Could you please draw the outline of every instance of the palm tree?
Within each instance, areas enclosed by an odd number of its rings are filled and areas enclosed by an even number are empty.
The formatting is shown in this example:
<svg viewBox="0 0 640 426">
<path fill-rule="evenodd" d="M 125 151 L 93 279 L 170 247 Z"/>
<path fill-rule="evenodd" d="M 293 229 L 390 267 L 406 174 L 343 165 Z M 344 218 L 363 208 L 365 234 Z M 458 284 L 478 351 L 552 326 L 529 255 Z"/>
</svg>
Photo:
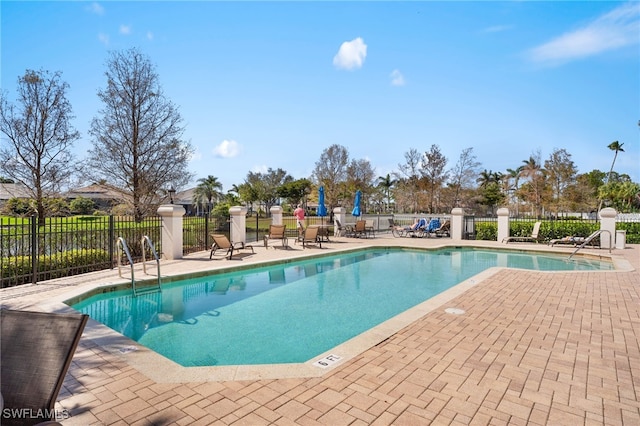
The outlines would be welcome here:
<svg viewBox="0 0 640 426">
<path fill-rule="evenodd" d="M 199 184 L 195 188 L 193 197 L 196 204 L 203 204 L 206 200 L 207 208 L 207 212 L 210 212 L 213 206 L 213 201 L 216 201 L 222 197 L 222 185 L 216 177 L 210 175 L 206 178 L 202 178 L 198 179 Z"/>
<path fill-rule="evenodd" d="M 618 141 L 614 141 L 608 145 L 608 148 L 613 151 L 615 151 L 614 157 L 609 173 L 608 173 L 606 185 L 608 185 L 610 182 L 615 162 L 617 158 L 618 152 L 624 152 L 624 149 L 621 148 L 624 143 L 619 143 Z M 604 196 L 601 196 L 598 208 L 598 211 L 600 211 L 604 200 Z"/>
<path fill-rule="evenodd" d="M 479 177 L 476 180 L 481 188 L 486 188 L 489 184 L 493 183 L 495 184 L 499 183 L 500 179 L 502 178 L 502 174 L 499 172 L 494 172 L 486 169 L 481 172 Z"/>
<path fill-rule="evenodd" d="M 385 175 L 387 176 L 379 176 L 378 179 L 378 185 L 384 189 L 387 201 L 387 209 L 389 209 L 390 203 L 390 190 L 397 182 L 397 180 L 391 178 L 390 174 Z"/>
<path fill-rule="evenodd" d="M 611 177 L 615 163 L 618 153 L 619 152 L 624 152 L 624 148 L 623 150 L 622 147 L 625 143 L 619 143 L 618 141 L 614 141 L 608 145 L 608 148 L 613 151 L 615 151 L 614 158 L 608 175 L 607 182 L 610 182 Z"/>
</svg>

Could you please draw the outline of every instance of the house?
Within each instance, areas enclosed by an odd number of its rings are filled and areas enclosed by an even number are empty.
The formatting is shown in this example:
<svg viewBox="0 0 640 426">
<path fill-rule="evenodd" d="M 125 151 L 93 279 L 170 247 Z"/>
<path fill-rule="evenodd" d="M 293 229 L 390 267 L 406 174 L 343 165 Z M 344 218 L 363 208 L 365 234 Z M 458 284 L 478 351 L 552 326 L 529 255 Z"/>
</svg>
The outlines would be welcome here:
<svg viewBox="0 0 640 426">
<path fill-rule="evenodd" d="M 72 189 L 62 195 L 70 201 L 80 197 L 86 198 L 94 201 L 97 209 L 101 210 L 108 211 L 115 205 L 123 203 L 130 195 L 118 188 L 107 184 L 103 184 L 93 183 L 93 184 L 83 187 Z"/>
<path fill-rule="evenodd" d="M 9 199 L 14 198 L 20 198 L 31 199 L 32 195 L 28 188 L 22 184 L 10 183 L 0 183 L 0 210 L 4 208 L 4 206 Z"/>
</svg>

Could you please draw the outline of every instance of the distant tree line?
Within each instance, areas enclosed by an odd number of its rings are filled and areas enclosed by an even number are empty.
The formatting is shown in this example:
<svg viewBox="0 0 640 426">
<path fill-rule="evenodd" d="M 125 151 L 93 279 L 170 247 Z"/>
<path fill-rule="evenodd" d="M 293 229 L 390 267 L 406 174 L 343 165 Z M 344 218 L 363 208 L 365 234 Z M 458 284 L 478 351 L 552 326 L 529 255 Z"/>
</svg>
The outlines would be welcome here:
<svg viewBox="0 0 640 426">
<path fill-rule="evenodd" d="M 80 135 L 71 124 L 74 117 L 66 95 L 69 85 L 61 79 L 61 72 L 27 70 L 18 80 L 16 102 L 10 102 L 6 93 L 0 94 L 0 131 L 3 136 L 0 148 L 0 183 L 18 183 L 29 191 L 29 200 L 11 200 L 4 208 L 10 214 L 36 214 L 41 224 L 46 216 L 89 212 L 92 208 L 91 200 L 79 198 L 69 205 L 60 199 L 61 188 L 72 181 L 108 183 L 123 193 L 122 209 L 140 220 L 166 201 L 168 188 L 183 188 L 194 177 L 187 166 L 194 149 L 183 138 L 185 128 L 177 106 L 164 96 L 157 73 L 149 58 L 136 49 L 110 52 L 106 67 L 106 86 L 97 92 L 102 106 L 90 124 L 91 148 L 82 162 L 76 162 L 70 151 Z M 640 212 L 640 184 L 631 181 L 628 175 L 615 173 L 614 168 L 618 154 L 624 152 L 623 143 L 615 141 L 607 146 L 614 154 L 610 170 L 606 173 L 596 170 L 580 175 L 568 151 L 556 148 L 544 162 L 539 150 L 512 169 L 497 171 L 483 169 L 471 147 L 464 149 L 452 165 L 435 143 L 426 150 L 412 148 L 405 152 L 396 170 L 383 176 L 378 176 L 373 165 L 366 159 L 352 158 L 344 146 L 334 144 L 326 148 L 316 162 L 311 176 L 295 178 L 280 168 L 270 168 L 265 172 L 249 172 L 243 182 L 234 185 L 225 193 L 219 179 L 213 174 L 198 179 L 192 199 L 199 213 L 227 215 L 229 206 L 243 204 L 258 214 L 267 214 L 273 205 L 284 203 L 286 207 L 317 200 L 318 187 L 324 186 L 326 207 L 330 213 L 337 206 L 351 207 L 356 190 L 362 191 L 363 208 L 366 213 L 447 213 L 457 206 L 476 214 L 494 213 L 497 207 L 506 206 L 516 213 L 536 216 L 595 211 L 606 205 L 623 212 Z"/>
</svg>

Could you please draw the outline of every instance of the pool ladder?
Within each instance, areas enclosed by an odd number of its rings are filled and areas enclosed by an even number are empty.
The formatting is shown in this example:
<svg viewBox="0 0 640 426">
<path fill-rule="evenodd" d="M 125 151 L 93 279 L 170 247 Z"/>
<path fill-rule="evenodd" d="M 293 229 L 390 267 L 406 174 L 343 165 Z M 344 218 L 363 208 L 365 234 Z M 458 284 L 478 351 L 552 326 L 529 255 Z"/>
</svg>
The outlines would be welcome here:
<svg viewBox="0 0 640 426">
<path fill-rule="evenodd" d="M 612 240 L 612 235 L 610 231 L 608 230 L 597 230 L 590 235 L 582 242 L 580 246 L 577 247 L 573 253 L 569 256 L 567 260 L 570 260 L 577 252 L 583 248 L 588 244 L 597 236 L 601 235 L 601 234 L 606 232 L 609 236 L 609 253 L 611 253 L 611 249 L 613 241 Z"/>
<path fill-rule="evenodd" d="M 118 237 L 117 244 L 118 248 L 126 255 L 130 265 L 131 271 L 131 282 L 134 296 L 138 296 L 140 294 L 154 292 L 161 292 L 161 283 L 160 264 L 158 254 L 149 237 L 145 235 L 141 239 L 143 272 L 147 275 L 145 252 L 146 254 L 145 245 L 147 245 L 155 258 L 157 266 L 157 286 L 153 286 L 141 288 L 137 288 L 135 278 L 133 260 L 130 251 L 124 238 L 122 237 Z M 121 255 L 117 257 L 118 272 L 120 277 L 123 277 L 122 272 Z"/>
</svg>

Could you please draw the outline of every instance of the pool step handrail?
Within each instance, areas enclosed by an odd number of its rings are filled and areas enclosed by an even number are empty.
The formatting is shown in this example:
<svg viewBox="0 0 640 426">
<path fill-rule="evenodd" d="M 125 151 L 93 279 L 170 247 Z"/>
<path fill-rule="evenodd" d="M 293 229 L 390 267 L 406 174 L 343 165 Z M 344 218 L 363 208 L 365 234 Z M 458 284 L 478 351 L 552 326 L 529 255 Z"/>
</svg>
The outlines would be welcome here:
<svg viewBox="0 0 640 426">
<path fill-rule="evenodd" d="M 149 248 L 155 259 L 157 267 L 157 287 L 146 288 L 142 291 L 148 292 L 155 291 L 161 291 L 161 281 L 160 264 L 159 257 L 151 240 L 149 236 L 145 235 L 141 239 L 143 271 L 147 275 L 146 266 L 146 262 L 145 253 L 146 253 L 145 246 L 145 242 Z"/>
<path fill-rule="evenodd" d="M 129 262 L 131 270 L 131 279 L 132 285 L 135 294 L 135 278 L 133 260 L 128 247 L 124 238 L 122 237 L 118 237 L 117 242 L 117 246 L 120 250 L 120 251 L 125 253 Z M 121 254 L 117 256 L 117 261 L 118 273 L 121 278 L 125 278 L 122 275 L 122 265 L 121 258 L 122 258 Z"/>
<path fill-rule="evenodd" d="M 610 231 L 608 230 L 597 230 L 587 237 L 571 254 L 568 258 L 569 261 L 577 252 L 583 248 L 588 244 L 596 237 L 600 235 L 605 232 L 609 234 L 609 253 L 611 253 L 612 241 L 612 235 Z"/>
<path fill-rule="evenodd" d="M 136 288 L 136 283 L 134 269 L 134 264 L 132 256 L 125 239 L 122 237 L 118 237 L 117 242 L 117 247 L 126 255 L 130 265 L 131 275 L 131 283 L 134 296 L 145 293 L 161 291 L 160 282 L 160 272 L 159 259 L 155 250 L 150 240 L 145 236 L 142 241 L 143 255 L 143 269 L 146 275 L 146 268 L 144 264 L 144 245 L 145 237 L 147 238 L 157 262 L 158 273 L 157 286 L 141 288 Z M 122 274 L 121 254 L 117 258 L 118 273 L 120 277 L 124 278 Z"/>
</svg>

